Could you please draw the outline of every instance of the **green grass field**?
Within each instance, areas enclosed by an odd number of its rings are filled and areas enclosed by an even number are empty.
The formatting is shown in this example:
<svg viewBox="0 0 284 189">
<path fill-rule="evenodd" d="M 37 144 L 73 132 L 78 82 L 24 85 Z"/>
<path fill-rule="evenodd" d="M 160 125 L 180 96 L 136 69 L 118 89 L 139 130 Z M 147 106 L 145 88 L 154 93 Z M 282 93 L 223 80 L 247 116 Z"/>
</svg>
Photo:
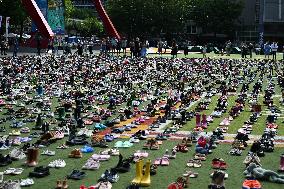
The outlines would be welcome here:
<svg viewBox="0 0 284 189">
<path fill-rule="evenodd" d="M 227 189 L 240 189 L 244 179 L 243 172 L 245 167 L 243 161 L 249 149 L 249 147 L 244 151 L 242 156 L 238 157 L 229 155 L 230 144 L 221 144 L 213 152 L 213 154 L 208 155 L 207 160 L 203 164 L 201 168 L 196 168 L 191 170 L 200 173 L 197 179 L 190 179 L 189 189 L 206 189 L 211 180 L 209 176 L 213 171 L 210 161 L 214 158 L 223 158 L 229 165 L 227 172 L 229 176 L 225 183 Z M 56 155 L 52 157 L 44 156 L 40 156 L 39 161 L 39 165 L 46 166 L 52 161 L 56 159 L 64 159 L 68 165 L 64 168 L 58 169 L 51 168 L 49 176 L 41 179 L 35 179 L 35 185 L 28 188 L 33 189 L 53 189 L 56 185 L 56 181 L 64 179 L 73 169 L 80 169 L 84 165 L 86 161 L 93 154 L 84 154 L 82 159 L 71 159 L 67 157 L 73 148 L 61 150 L 55 148 L 65 142 L 66 138 L 58 142 L 49 146 L 48 149 L 56 151 Z M 191 147 L 189 153 L 178 153 L 176 159 L 170 161 L 170 166 L 164 167 L 159 167 L 157 175 L 151 177 L 152 184 L 148 189 L 166 189 L 169 184 L 174 181 L 186 171 L 186 162 L 193 157 L 195 147 Z M 109 161 L 101 163 L 100 169 L 96 171 L 86 171 L 87 175 L 83 180 L 78 181 L 68 180 L 69 189 L 78 189 L 83 184 L 87 186 L 96 184 L 101 174 L 107 169 L 114 167 L 118 161 L 118 157 L 112 157 Z M 279 156 L 284 152 L 283 148 L 276 148 L 273 153 L 266 153 L 265 157 L 260 159 L 264 168 L 276 171 L 279 166 Z M 125 189 L 131 182 L 135 175 L 135 164 L 133 164 L 130 172 L 123 174 L 119 174 L 120 178 L 118 183 L 113 184 L 113 189 Z M 246 104 L 245 111 L 241 113 L 239 117 L 232 121 L 229 127 L 228 133 L 235 134 L 251 114 Z M 159 151 L 149 151 L 149 158 L 153 161 L 157 158 L 162 156 L 166 150 L 174 147 L 180 141 L 164 141 Z M 22 167 L 25 169 L 22 175 L 18 176 L 4 176 L 5 180 L 12 179 L 26 178 L 33 168 L 29 168 L 24 165 L 24 161 L 18 161 L 8 166 L 0 168 L 0 172 L 5 170 L 10 167 Z M 258 135 L 262 134 L 265 127 L 266 116 L 262 115 L 254 125 L 252 134 Z M 137 150 L 141 150 L 143 145 L 143 141 L 127 149 L 120 149 L 121 154 L 125 157 L 129 156 Z M 228 116 L 228 111 L 218 118 L 214 119 L 214 122 L 210 124 L 208 131 L 213 131 L 224 118 Z M 219 96 L 217 95 L 212 97 L 209 109 L 203 112 L 209 115 L 214 110 Z M 284 188 L 280 185 L 266 182 L 262 182 L 263 189 L 279 189 Z M 182 129 L 184 131 L 191 131 L 195 126 L 195 119 L 191 119 Z M 278 134 L 284 137 L 283 118 L 279 118 L 276 123 L 280 126 Z M 238 96 L 230 96 L 228 100 L 228 110 L 235 104 L 235 100 Z M 275 97 L 274 102 L 279 108 L 283 108 L 279 101 L 280 97 Z M 53 100 L 52 110 L 55 111 L 55 107 L 59 104 L 55 97 Z M 202 58 L 201 54 L 190 54 L 189 57 Z M 7 132 L 2 134 L 7 134 L 12 130 L 9 126 L 9 122 L 6 123 Z M 230 57 L 225 56 L 221 58 L 240 58 L 239 55 L 233 55 Z M 280 95 L 280 89 L 276 84 L 275 93 Z M 212 58 L 219 58 L 221 57 L 214 54 L 207 54 Z M 263 88 L 268 85 L 268 80 L 264 79 Z M 0 112 L 1 119 L 7 111 Z M 95 148 L 95 153 L 99 153 L 100 148 Z M 262 104 L 263 99 L 261 96 L 258 102 Z M 188 111 L 195 109 L 196 105 L 191 107 Z M 9 151 L 1 151 L 2 154 L 7 154 Z M 278 54 L 278 59 L 282 58 L 282 54 Z M 28 126 L 33 128 L 34 124 L 28 124 Z M 250 84 L 250 92 L 254 82 Z M 111 148 L 115 143 L 110 143 Z M 264 57 L 260 55 L 258 58 Z M 183 55 L 178 56 L 183 58 Z M 79 148 L 82 146 L 75 146 Z"/>
<path fill-rule="evenodd" d="M 227 162 L 229 167 L 227 171 L 229 177 L 226 181 L 227 188 L 232 189 L 240 189 L 245 176 L 242 175 L 245 166 L 242 162 L 248 150 L 244 151 L 241 157 L 227 155 L 231 145 L 223 144 L 213 151 L 214 154 L 208 155 L 207 159 L 203 164 L 201 168 L 193 168 L 192 170 L 199 173 L 199 177 L 195 179 L 191 179 L 189 188 L 193 189 L 206 188 L 208 183 L 210 183 L 210 179 L 209 175 L 214 171 L 211 167 L 211 160 L 216 157 L 222 158 Z M 44 189 L 50 189 L 54 187 L 57 180 L 60 179 L 64 179 L 66 175 L 74 169 L 80 169 L 86 161 L 92 154 L 84 154 L 83 158 L 79 159 L 71 159 L 67 157 L 71 149 L 63 150 L 59 150 L 55 149 L 56 144 L 49 148 L 56 151 L 56 156 L 52 157 L 41 156 L 40 158 L 39 165 L 46 166 L 51 161 L 60 158 L 65 159 L 67 165 L 65 168 L 57 169 L 50 169 L 50 176 L 39 179 L 35 179 L 36 184 L 28 188 L 35 189 L 41 188 Z M 192 146 L 188 153 L 178 153 L 176 159 L 170 161 L 170 165 L 166 167 L 159 167 L 157 175 L 151 177 L 152 184 L 148 189 L 163 189 L 167 188 L 167 185 L 183 174 L 185 171 L 190 169 L 186 167 L 186 162 L 193 157 L 194 151 Z M 85 179 L 78 181 L 68 181 L 71 189 L 78 189 L 83 184 L 88 186 L 96 183 L 101 174 L 107 169 L 115 166 L 118 161 L 118 157 L 113 156 L 108 162 L 102 162 L 99 170 L 95 171 L 86 171 L 87 175 Z M 270 154 L 268 152 L 265 157 L 260 159 L 264 168 L 268 169 L 277 170 L 279 163 L 279 156 L 284 150 L 277 147 L 274 152 Z M 119 174 L 120 178 L 119 182 L 113 185 L 113 189 L 124 189 L 129 184 L 130 184 L 135 175 L 135 165 L 134 163 L 129 173 Z M 156 151 L 149 151 L 149 157 L 153 162 L 155 158 L 162 156 L 166 149 L 172 148 L 179 141 L 165 141 L 161 146 L 160 150 Z M 122 155 L 125 157 L 130 156 L 134 151 L 142 148 L 142 143 L 139 143 L 130 148 L 121 150 Z M 264 182 L 262 182 L 263 188 L 276 189 L 281 189 L 280 185 Z M 26 168 L 21 176 L 7 177 L 10 179 L 22 178 L 29 175 L 28 174 L 33 168 Z M 23 162 L 18 162 L 13 163 L 13 167 L 22 166 Z M 100 148 L 96 148 L 94 152 L 99 152 Z"/>
</svg>

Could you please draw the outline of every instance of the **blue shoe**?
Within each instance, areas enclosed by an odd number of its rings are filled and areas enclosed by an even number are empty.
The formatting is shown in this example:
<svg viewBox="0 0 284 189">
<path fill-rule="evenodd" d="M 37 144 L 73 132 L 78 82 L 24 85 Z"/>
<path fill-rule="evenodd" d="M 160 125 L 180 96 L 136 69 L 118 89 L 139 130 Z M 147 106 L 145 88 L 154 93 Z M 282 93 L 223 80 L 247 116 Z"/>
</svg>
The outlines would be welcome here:
<svg viewBox="0 0 284 189">
<path fill-rule="evenodd" d="M 107 142 L 112 142 L 114 140 L 114 136 L 109 134 L 106 134 L 104 138 L 106 141 Z"/>
<path fill-rule="evenodd" d="M 84 153 L 90 153 L 94 152 L 94 150 L 91 146 L 87 145 L 85 145 L 82 149 L 81 147 L 81 152 Z"/>
</svg>

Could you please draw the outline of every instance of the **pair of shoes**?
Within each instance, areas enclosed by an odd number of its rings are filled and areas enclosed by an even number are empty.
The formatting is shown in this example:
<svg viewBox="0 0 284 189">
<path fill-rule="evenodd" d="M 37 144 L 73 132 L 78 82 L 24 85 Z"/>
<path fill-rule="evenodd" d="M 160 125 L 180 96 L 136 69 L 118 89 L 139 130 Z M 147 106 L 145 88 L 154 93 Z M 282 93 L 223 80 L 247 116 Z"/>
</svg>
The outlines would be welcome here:
<svg viewBox="0 0 284 189">
<path fill-rule="evenodd" d="M 68 189 L 69 186 L 67 182 L 67 179 L 62 180 L 64 181 L 60 180 L 57 180 L 56 189 Z"/>
<path fill-rule="evenodd" d="M 95 170 L 99 169 L 100 165 L 100 162 L 91 158 L 90 158 L 82 168 L 82 169 L 89 170 Z"/>
<path fill-rule="evenodd" d="M 34 180 L 30 178 L 26 178 L 28 179 L 21 179 L 20 182 L 20 186 L 21 186 L 25 187 L 30 186 L 34 184 Z"/>
<path fill-rule="evenodd" d="M 40 166 L 41 167 L 36 167 L 35 166 L 34 171 L 30 172 L 29 175 L 31 177 L 41 178 L 44 177 L 48 176 L 50 174 L 49 169 L 50 168 L 46 167 Z"/>
<path fill-rule="evenodd" d="M 3 172 L 5 173 L 3 174 L 8 175 L 18 175 L 23 174 L 21 173 L 25 170 L 22 168 L 9 168 Z"/>
<path fill-rule="evenodd" d="M 74 151 L 73 149 L 69 155 L 70 158 L 82 158 L 82 152 L 78 149 L 74 149 Z"/>
<path fill-rule="evenodd" d="M 129 185 L 126 189 L 140 189 L 139 185 L 134 183 L 133 183 Z"/>
<path fill-rule="evenodd" d="M 187 166 L 191 168 L 193 167 L 194 168 L 200 168 L 202 165 L 201 160 L 197 160 L 191 159 L 189 161 L 188 159 Z"/>
<path fill-rule="evenodd" d="M 58 159 L 59 160 L 55 160 L 49 163 L 48 167 L 55 168 L 62 168 L 66 166 L 66 162 L 64 160 Z"/>
<path fill-rule="evenodd" d="M 86 175 L 86 173 L 84 172 L 78 171 L 80 170 L 73 170 L 70 175 L 67 175 L 67 178 L 70 179 L 79 180 L 83 179 Z"/>
<path fill-rule="evenodd" d="M 119 161 L 115 168 L 114 168 L 117 172 L 124 173 L 129 172 L 131 167 L 131 164 L 130 163 L 132 162 L 133 158 L 123 159 L 123 157 L 120 153 L 119 156 Z"/>
<path fill-rule="evenodd" d="M 136 162 L 136 176 L 132 181 L 132 183 L 145 187 L 150 186 L 151 182 L 150 173 L 151 162 L 149 159 L 146 163 L 146 166 L 144 174 L 143 173 L 143 160 L 142 162 L 141 160 Z"/>
<path fill-rule="evenodd" d="M 41 155 L 54 156 L 55 155 L 55 151 L 46 150 L 42 152 Z"/>
<path fill-rule="evenodd" d="M 23 150 L 16 148 L 14 148 L 9 154 L 12 160 L 21 160 L 25 158 L 26 158 L 26 156 L 24 152 L 23 151 Z"/>
<path fill-rule="evenodd" d="M 115 169 L 111 168 L 113 169 L 107 170 L 102 174 L 100 179 L 98 180 L 101 181 L 109 181 L 110 183 L 114 183 L 118 182 L 119 178 L 119 174 L 118 176 L 116 169 Z"/>
<path fill-rule="evenodd" d="M 242 150 L 236 148 L 232 148 L 234 149 L 231 149 L 229 153 L 230 155 L 241 156 L 242 154 Z"/>
<path fill-rule="evenodd" d="M 185 177 L 193 178 L 197 178 L 199 174 L 197 172 L 187 171 L 182 175 Z"/>
<path fill-rule="evenodd" d="M 0 154 L 0 166 L 6 166 L 12 163 L 12 159 L 11 159 L 10 155 L 2 156 L 4 155 Z"/>
<path fill-rule="evenodd" d="M 9 189 L 20 189 L 21 188 L 20 183 L 18 180 L 13 181 L 11 180 L 7 180 L 9 181 L 5 181 L 3 184 L 2 186 L 1 184 L 1 188 L 6 189 L 6 188 Z"/>
<path fill-rule="evenodd" d="M 226 170 L 228 166 L 227 166 L 226 162 L 222 159 L 218 158 L 216 158 L 212 160 L 212 168 L 215 169 L 219 169 Z"/>
</svg>

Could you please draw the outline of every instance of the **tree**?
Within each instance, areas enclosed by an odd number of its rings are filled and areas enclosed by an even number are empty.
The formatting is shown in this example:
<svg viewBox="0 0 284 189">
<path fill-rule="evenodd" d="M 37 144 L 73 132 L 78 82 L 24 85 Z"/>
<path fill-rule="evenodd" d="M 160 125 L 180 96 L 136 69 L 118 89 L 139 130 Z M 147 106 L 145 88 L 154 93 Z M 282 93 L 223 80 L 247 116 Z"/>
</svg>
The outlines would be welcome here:
<svg viewBox="0 0 284 189">
<path fill-rule="evenodd" d="M 103 24 L 100 22 L 94 17 L 90 18 L 85 19 L 81 24 L 80 22 L 81 27 L 78 27 L 79 32 L 84 35 L 86 36 L 90 36 L 95 33 L 97 34 L 101 34 L 104 31 Z"/>
<path fill-rule="evenodd" d="M 198 27 L 202 27 L 204 33 L 208 33 L 212 32 L 216 35 L 217 33 L 226 34 L 231 34 L 234 30 L 236 26 L 236 20 L 240 15 L 243 8 L 243 1 L 237 0 L 232 1 L 230 0 L 191 0 L 189 14 L 187 15 L 189 19 L 194 20 Z"/>
<path fill-rule="evenodd" d="M 1 16 L 8 17 L 12 18 L 11 19 L 10 22 L 10 26 L 13 30 L 17 31 L 19 27 L 20 32 L 19 30 L 18 32 L 20 33 L 20 40 L 21 42 L 23 30 L 24 24 L 28 19 L 28 17 L 23 7 L 22 8 L 21 0 L 12 0 L 14 1 L 8 0 L 1 0 L 0 3 L 0 12 Z M 0 34 L 4 32 L 3 29 L 5 27 L 1 27 L 1 29 Z"/>
<path fill-rule="evenodd" d="M 65 10 L 65 16 L 66 18 L 70 18 L 74 11 L 75 11 L 75 7 L 73 5 L 71 0 L 64 0 Z"/>
<path fill-rule="evenodd" d="M 114 24 L 117 28 L 119 32 L 123 33 L 130 36 L 139 35 L 157 35 L 161 33 L 173 32 L 177 32 L 183 29 L 184 25 L 182 24 L 184 21 L 183 17 L 185 16 L 186 9 L 183 9 L 188 1 L 189 0 L 161 0 L 157 1 L 153 0 L 109 0 L 107 3 L 107 9 Z"/>
</svg>

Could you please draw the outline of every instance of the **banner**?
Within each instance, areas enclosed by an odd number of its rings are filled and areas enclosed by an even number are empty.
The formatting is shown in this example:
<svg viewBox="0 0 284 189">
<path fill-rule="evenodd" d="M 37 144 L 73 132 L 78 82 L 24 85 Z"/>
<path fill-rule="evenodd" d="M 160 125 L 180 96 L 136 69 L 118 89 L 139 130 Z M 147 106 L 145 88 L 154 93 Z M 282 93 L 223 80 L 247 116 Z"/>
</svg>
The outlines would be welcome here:
<svg viewBox="0 0 284 189">
<path fill-rule="evenodd" d="M 264 31 L 265 33 L 264 28 L 264 0 L 260 0 L 260 4 L 259 19 L 259 44 L 260 48 L 262 48 L 264 44 Z"/>
<path fill-rule="evenodd" d="M 11 17 L 6 17 L 6 38 L 7 40 L 9 31 L 7 30 L 9 30 L 10 18 Z"/>
<path fill-rule="evenodd" d="M 49 0 L 48 3 L 48 19 L 47 19 L 50 26 L 53 32 L 58 35 L 64 35 L 65 31 L 64 14 L 65 9 L 64 4 L 64 0 Z"/>
<path fill-rule="evenodd" d="M 2 26 L 2 18 L 4 17 L 0 16 L 0 30 Z"/>
</svg>

